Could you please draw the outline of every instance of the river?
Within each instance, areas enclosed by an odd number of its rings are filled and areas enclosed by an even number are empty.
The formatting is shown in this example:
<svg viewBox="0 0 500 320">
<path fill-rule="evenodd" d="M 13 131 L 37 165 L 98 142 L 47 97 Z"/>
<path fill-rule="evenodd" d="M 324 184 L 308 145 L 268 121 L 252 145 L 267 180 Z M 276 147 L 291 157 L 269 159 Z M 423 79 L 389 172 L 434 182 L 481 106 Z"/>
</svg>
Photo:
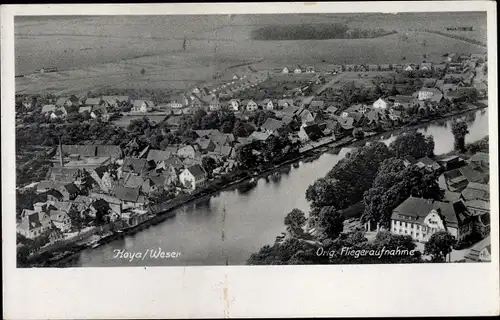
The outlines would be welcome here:
<svg viewBox="0 0 500 320">
<path fill-rule="evenodd" d="M 177 266 L 200 265 L 243 265 L 250 254 L 257 251 L 264 245 L 273 243 L 278 235 L 284 231 L 284 217 L 295 207 L 307 212 L 310 206 L 305 198 L 305 191 L 316 179 L 324 176 L 350 149 L 345 148 L 337 155 L 325 153 L 317 159 L 310 162 L 301 161 L 298 168 L 292 167 L 288 173 L 283 173 L 279 181 L 260 179 L 254 188 L 243 194 L 236 190 L 223 191 L 209 199 L 186 205 L 179 209 L 175 217 L 132 235 L 97 248 L 82 251 L 70 266 L 79 267 L 136 266 Z M 430 123 L 418 129 L 421 133 L 433 135 L 435 142 L 435 154 L 447 153 L 453 149 L 453 137 L 451 133 L 451 118 Z M 465 139 L 467 143 L 474 142 L 488 135 L 488 111 L 484 109 L 457 117 L 467 120 L 470 132 Z M 180 256 L 176 258 L 152 258 L 148 255 L 143 259 L 136 256 L 133 260 L 116 257 L 119 250 L 123 252 L 145 253 L 147 249 L 168 252 L 179 252 Z M 380 139 L 388 144 L 395 139 L 394 135 Z"/>
</svg>

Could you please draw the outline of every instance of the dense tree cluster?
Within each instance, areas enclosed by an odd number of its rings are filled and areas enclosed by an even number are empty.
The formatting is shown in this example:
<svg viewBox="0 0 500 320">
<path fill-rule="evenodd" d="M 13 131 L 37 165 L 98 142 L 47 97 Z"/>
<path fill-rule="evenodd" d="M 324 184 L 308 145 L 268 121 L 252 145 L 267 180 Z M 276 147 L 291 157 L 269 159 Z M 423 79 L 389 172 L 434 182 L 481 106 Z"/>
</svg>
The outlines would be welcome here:
<svg viewBox="0 0 500 320">
<path fill-rule="evenodd" d="M 365 209 L 362 219 L 379 222 L 386 227 L 390 225 L 392 211 L 407 198 L 411 195 L 416 197 L 420 197 L 430 199 L 441 200 L 444 195 L 437 182 L 440 172 L 436 172 L 414 166 L 410 166 L 406 167 L 402 159 L 394 158 L 389 158 L 382 162 L 372 186 L 364 195 Z"/>
<path fill-rule="evenodd" d="M 388 31 L 381 28 L 377 29 L 372 29 L 350 28 L 346 24 L 340 23 L 331 23 L 329 24 L 314 24 L 284 25 L 276 26 L 274 25 L 266 26 L 253 30 L 251 35 L 253 40 L 294 40 L 327 39 L 349 39 L 372 38 L 388 35 L 397 32 L 395 31 Z"/>
<path fill-rule="evenodd" d="M 432 135 L 425 136 L 421 133 L 416 131 L 411 131 L 403 133 L 396 138 L 390 145 L 390 149 L 396 157 L 403 158 L 407 156 L 411 156 L 417 159 L 427 156 L 433 156 L 435 144 Z"/>
</svg>

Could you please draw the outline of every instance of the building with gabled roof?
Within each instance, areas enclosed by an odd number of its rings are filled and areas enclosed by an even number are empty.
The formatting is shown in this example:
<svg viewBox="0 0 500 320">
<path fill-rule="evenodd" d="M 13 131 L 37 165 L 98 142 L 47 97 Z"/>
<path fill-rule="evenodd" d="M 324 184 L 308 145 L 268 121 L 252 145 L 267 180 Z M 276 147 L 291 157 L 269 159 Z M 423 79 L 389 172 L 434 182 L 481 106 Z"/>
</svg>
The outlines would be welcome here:
<svg viewBox="0 0 500 320">
<path fill-rule="evenodd" d="M 193 191 L 198 188 L 202 187 L 206 182 L 207 174 L 201 165 L 197 164 L 185 168 L 179 176 L 180 181 L 186 189 Z"/>
<path fill-rule="evenodd" d="M 463 202 L 459 201 L 454 203 L 443 202 L 410 196 L 393 211 L 391 218 L 391 233 L 399 235 L 410 235 L 415 241 L 426 242 L 435 233 L 439 231 L 447 231 L 458 240 L 461 240 L 472 232 L 473 226 L 472 219 L 468 212 L 466 207 Z"/>
<path fill-rule="evenodd" d="M 284 123 L 282 121 L 274 119 L 275 118 L 267 118 L 265 122 L 262 124 L 260 128 L 264 131 L 271 134 L 275 134 L 280 128 L 284 127 Z"/>
</svg>

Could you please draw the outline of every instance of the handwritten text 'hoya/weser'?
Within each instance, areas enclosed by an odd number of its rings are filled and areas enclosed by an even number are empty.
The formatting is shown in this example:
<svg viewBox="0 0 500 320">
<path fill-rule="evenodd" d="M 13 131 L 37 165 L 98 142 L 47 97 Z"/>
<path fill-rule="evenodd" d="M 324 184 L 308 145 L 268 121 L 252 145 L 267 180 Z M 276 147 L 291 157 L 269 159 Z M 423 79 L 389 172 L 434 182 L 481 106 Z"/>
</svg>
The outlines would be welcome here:
<svg viewBox="0 0 500 320">
<path fill-rule="evenodd" d="M 136 259 L 140 260 L 144 260 L 148 258 L 151 259 L 169 259 L 176 258 L 180 257 L 181 253 L 179 252 L 168 252 L 164 251 L 160 248 L 156 249 L 147 249 L 142 252 L 130 252 L 123 249 L 114 249 L 114 259 L 119 259 L 128 260 L 131 262 Z"/>
</svg>

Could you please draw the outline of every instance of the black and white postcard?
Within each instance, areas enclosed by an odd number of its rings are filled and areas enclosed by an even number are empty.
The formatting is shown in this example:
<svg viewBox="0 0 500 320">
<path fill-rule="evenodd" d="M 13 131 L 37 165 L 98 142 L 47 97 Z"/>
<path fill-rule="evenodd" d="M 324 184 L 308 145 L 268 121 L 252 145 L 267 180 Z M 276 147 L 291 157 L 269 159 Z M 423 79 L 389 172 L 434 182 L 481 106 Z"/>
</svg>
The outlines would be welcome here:
<svg viewBox="0 0 500 320">
<path fill-rule="evenodd" d="M 448 315 L 498 315 L 498 162 L 496 14 L 494 1 L 414 2 L 386 3 L 284 3 L 105 5 L 31 5 L 2 7 L 2 197 L 3 237 L 8 319 L 201 317 Z"/>
</svg>

